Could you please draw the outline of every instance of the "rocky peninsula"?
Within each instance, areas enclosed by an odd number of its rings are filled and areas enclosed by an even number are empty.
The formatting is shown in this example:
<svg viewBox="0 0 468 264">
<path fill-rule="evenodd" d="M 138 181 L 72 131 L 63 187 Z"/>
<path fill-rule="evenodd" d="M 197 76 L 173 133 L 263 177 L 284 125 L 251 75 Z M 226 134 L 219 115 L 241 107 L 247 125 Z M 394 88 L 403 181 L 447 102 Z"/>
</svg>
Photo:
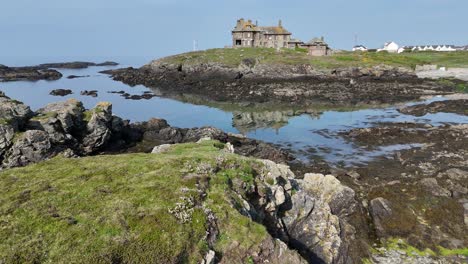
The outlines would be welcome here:
<svg viewBox="0 0 468 264">
<path fill-rule="evenodd" d="M 372 63 L 363 64 L 346 62 L 357 58 L 337 55 L 334 62 L 326 61 L 332 59 L 311 59 L 297 51 L 286 51 L 276 52 L 269 49 L 221 49 L 177 55 L 156 60 L 138 69 L 131 68 L 112 70 L 103 72 L 111 75 L 114 79 L 130 85 L 144 85 L 148 87 L 155 87 L 169 94 L 191 94 L 220 102 L 247 102 L 262 103 L 269 102 L 288 103 L 304 105 L 322 103 L 333 105 L 381 104 L 401 102 L 418 99 L 422 96 L 451 94 L 457 92 L 457 88 L 466 86 L 465 81 L 441 82 L 436 80 L 419 78 L 411 63 L 384 63 L 384 59 L 379 57 L 363 58 L 358 59 L 376 60 Z"/>
</svg>

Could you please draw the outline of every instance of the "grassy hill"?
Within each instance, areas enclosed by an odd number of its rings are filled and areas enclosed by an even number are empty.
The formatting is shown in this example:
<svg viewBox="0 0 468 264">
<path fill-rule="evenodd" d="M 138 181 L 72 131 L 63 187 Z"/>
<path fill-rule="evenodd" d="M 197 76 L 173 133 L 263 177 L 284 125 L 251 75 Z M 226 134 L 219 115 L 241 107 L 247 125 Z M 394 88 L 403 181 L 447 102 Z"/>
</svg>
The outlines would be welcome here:
<svg viewBox="0 0 468 264">
<path fill-rule="evenodd" d="M 263 226 L 253 222 L 236 211 L 229 202 L 230 194 L 228 184 L 232 178 L 240 179 L 248 186 L 254 179 L 255 160 L 220 152 L 223 144 L 210 141 L 205 143 L 174 145 L 169 152 L 161 154 L 140 154 L 90 157 L 75 159 L 55 158 L 49 161 L 22 168 L 12 169 L 0 172 L 0 248 L 0 263 L 199 263 L 209 248 L 206 240 L 207 218 L 205 210 L 211 210 L 217 216 L 220 233 L 216 242 L 216 252 L 226 253 L 234 242 L 238 246 L 237 250 L 256 248 L 268 234 Z M 227 168 L 213 173 L 212 178 L 206 187 L 206 197 L 201 197 L 200 188 L 209 177 L 203 173 L 219 161 L 221 155 Z"/>
<path fill-rule="evenodd" d="M 309 57 L 305 49 L 298 49 L 294 50 L 288 49 L 283 49 L 279 51 L 269 48 L 252 48 L 232 49 L 228 49 L 211 49 L 203 51 L 191 52 L 164 58 L 161 60 L 171 63 L 195 64 L 213 62 L 222 63 L 226 65 L 235 67 L 240 64 L 243 59 L 250 58 L 258 59 L 262 63 L 284 64 L 288 65 L 301 64 L 309 64 L 318 68 L 330 68 L 358 66 L 374 66 L 382 64 L 411 68 L 415 68 L 416 65 L 433 64 L 448 67 L 468 67 L 468 52 L 464 51 L 456 52 L 413 52 L 397 54 L 393 54 L 384 52 L 340 52 L 331 56 L 317 57 Z"/>
</svg>

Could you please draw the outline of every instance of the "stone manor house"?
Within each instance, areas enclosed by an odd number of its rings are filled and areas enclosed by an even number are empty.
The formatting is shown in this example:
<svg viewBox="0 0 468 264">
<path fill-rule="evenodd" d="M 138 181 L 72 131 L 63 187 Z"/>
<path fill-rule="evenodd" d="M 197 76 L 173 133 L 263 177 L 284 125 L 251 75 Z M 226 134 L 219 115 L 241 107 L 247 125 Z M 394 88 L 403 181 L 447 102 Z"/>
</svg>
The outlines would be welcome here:
<svg viewBox="0 0 468 264">
<path fill-rule="evenodd" d="M 250 20 L 238 19 L 235 27 L 232 31 L 232 45 L 234 48 L 249 47 L 282 48 L 293 48 L 300 47 L 308 49 L 309 56 L 323 56 L 331 54 L 331 50 L 325 42 L 323 38 L 315 38 L 309 42 L 305 43 L 296 39 L 292 39 L 292 33 L 290 32 L 282 26 L 282 21 L 280 20 L 277 26 L 258 26 L 258 22 L 254 23 Z"/>
</svg>

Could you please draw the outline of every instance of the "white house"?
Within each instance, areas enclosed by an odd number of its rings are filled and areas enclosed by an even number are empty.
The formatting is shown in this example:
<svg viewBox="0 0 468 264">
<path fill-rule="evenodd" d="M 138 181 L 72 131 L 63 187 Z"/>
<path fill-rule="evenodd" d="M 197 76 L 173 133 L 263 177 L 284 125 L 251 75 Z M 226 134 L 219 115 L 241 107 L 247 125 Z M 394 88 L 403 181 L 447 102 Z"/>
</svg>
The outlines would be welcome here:
<svg viewBox="0 0 468 264">
<path fill-rule="evenodd" d="M 377 52 L 384 51 L 386 51 L 390 53 L 397 53 L 399 49 L 400 48 L 398 44 L 392 41 L 393 42 L 389 42 L 385 43 L 383 48 L 382 49 L 378 49 Z"/>
<path fill-rule="evenodd" d="M 368 50 L 365 46 L 361 45 L 357 45 L 353 47 L 352 51 L 368 51 Z"/>
</svg>

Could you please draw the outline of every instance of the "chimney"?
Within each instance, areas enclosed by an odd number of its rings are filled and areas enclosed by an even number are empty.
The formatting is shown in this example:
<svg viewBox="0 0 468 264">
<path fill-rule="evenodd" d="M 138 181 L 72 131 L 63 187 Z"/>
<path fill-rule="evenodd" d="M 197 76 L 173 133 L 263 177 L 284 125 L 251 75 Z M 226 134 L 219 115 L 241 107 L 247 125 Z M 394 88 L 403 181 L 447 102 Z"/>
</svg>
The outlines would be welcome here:
<svg viewBox="0 0 468 264">
<path fill-rule="evenodd" d="M 280 18 L 278 25 L 278 27 L 282 27 L 282 20 Z"/>
<path fill-rule="evenodd" d="M 258 26 L 258 20 L 256 20 L 255 23 L 256 26 Z"/>
</svg>

